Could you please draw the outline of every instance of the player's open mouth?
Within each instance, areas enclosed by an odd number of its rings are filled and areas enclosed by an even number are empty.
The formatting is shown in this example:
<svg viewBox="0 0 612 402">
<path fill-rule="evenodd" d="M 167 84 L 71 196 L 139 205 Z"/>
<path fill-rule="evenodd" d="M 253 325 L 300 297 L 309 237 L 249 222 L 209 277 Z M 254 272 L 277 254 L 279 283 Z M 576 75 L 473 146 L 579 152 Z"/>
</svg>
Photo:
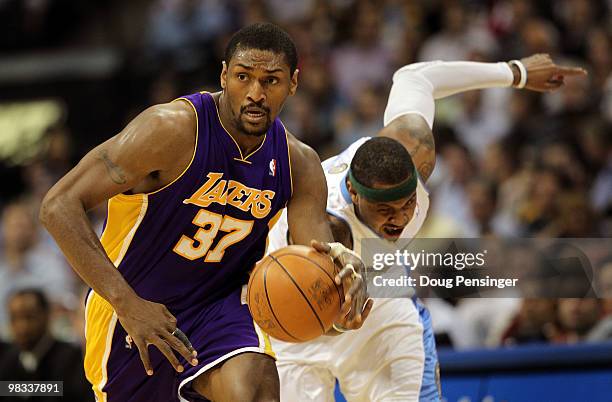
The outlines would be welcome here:
<svg viewBox="0 0 612 402">
<path fill-rule="evenodd" d="M 403 231 L 403 227 L 388 226 L 384 226 L 382 229 L 385 234 L 390 237 L 399 237 Z"/>
<path fill-rule="evenodd" d="M 253 108 L 251 109 L 246 109 L 244 113 L 249 121 L 254 123 L 258 123 L 265 120 L 267 115 L 267 114 L 264 110 L 260 109 Z"/>
</svg>

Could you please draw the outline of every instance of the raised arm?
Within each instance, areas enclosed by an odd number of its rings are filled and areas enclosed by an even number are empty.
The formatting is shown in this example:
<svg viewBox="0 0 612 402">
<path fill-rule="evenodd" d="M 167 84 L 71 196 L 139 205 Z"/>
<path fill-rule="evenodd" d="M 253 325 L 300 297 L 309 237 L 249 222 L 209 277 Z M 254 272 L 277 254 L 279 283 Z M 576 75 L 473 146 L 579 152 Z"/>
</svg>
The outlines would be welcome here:
<svg viewBox="0 0 612 402">
<path fill-rule="evenodd" d="M 547 54 L 538 54 L 521 59 L 519 63 L 484 63 L 460 61 L 456 62 L 429 62 L 412 64 L 403 67 L 395 73 L 384 118 L 385 127 L 380 131 L 379 135 L 391 137 L 403 144 L 410 153 L 422 179 L 427 180 L 431 174 L 435 165 L 435 148 L 432 130 L 435 108 L 435 100 L 469 90 L 513 86 L 541 92 L 554 90 L 562 86 L 565 76 L 587 74 L 583 68 L 557 66 Z"/>
<path fill-rule="evenodd" d="M 320 159 L 316 152 L 290 135 L 289 141 L 293 183 L 293 194 L 287 208 L 287 218 L 290 235 L 294 244 L 311 245 L 319 251 L 326 252 L 339 261 L 343 267 L 336 278 L 337 283 L 343 282 L 346 297 L 342 307 L 342 316 L 338 323 L 338 328 L 356 329 L 360 327 L 371 309 L 373 302 L 368 298 L 365 280 L 365 266 L 359 258 L 339 243 L 335 243 L 326 213 L 327 197 L 327 185 Z"/>
<path fill-rule="evenodd" d="M 195 116 L 189 105 L 181 102 L 151 107 L 143 112 L 131 122 L 118 134 L 90 151 L 76 166 L 54 185 L 43 200 L 40 212 L 40 220 L 53 237 L 76 272 L 94 291 L 109 302 L 115 310 L 120 321 L 139 349 L 146 371 L 152 374 L 147 351 L 147 344 L 155 344 L 179 370 L 179 363 L 167 344 L 181 353 L 187 360 L 191 360 L 191 352 L 174 337 L 168 335 L 176 329 L 176 320 L 163 305 L 142 300 L 127 283 L 108 257 L 87 216 L 86 211 L 117 194 L 133 189 L 137 191 L 150 191 L 171 181 L 187 166 L 195 145 Z"/>
</svg>

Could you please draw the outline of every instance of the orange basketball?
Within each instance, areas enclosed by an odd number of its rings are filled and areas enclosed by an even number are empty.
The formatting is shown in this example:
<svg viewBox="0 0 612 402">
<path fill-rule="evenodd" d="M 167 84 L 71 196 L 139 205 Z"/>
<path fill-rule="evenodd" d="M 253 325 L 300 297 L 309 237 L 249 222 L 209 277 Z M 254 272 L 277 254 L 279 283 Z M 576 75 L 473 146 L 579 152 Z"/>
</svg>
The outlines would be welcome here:
<svg viewBox="0 0 612 402">
<path fill-rule="evenodd" d="M 277 339 L 289 342 L 304 342 L 315 338 L 327 332 L 338 317 L 343 297 L 342 289 L 335 284 L 334 278 L 337 272 L 336 267 L 331 257 L 306 246 L 293 245 L 275 251 L 260 261 L 251 274 L 248 285 L 248 306 L 255 321 L 265 332 Z"/>
</svg>

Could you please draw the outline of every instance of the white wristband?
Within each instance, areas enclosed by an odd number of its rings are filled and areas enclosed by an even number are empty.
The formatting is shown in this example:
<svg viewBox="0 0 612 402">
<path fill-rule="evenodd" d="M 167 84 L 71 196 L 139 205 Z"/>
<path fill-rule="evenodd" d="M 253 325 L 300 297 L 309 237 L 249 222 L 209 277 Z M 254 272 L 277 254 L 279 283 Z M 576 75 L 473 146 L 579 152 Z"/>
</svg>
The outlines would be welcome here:
<svg viewBox="0 0 612 402">
<path fill-rule="evenodd" d="M 514 87 L 521 89 L 525 87 L 527 80 L 527 71 L 523 63 L 518 60 L 512 60 L 508 63 L 511 65 L 515 65 L 519 70 L 520 74 L 520 78 L 519 83 Z"/>
</svg>

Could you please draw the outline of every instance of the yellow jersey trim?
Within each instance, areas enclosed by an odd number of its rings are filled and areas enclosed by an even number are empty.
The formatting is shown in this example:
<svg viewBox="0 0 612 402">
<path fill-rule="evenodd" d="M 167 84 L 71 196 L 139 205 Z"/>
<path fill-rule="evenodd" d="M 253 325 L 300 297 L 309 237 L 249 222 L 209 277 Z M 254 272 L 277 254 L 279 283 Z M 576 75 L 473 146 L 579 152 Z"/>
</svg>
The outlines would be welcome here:
<svg viewBox="0 0 612 402">
<path fill-rule="evenodd" d="M 109 258 L 117 268 L 126 255 L 132 240 L 146 213 L 148 206 L 148 195 L 144 194 L 139 194 L 129 195 L 119 194 L 109 200 L 108 204 L 107 221 L 105 230 L 100 240 Z"/>
<path fill-rule="evenodd" d="M 225 127 L 222 122 L 220 116 L 219 109 L 213 97 L 213 102 L 215 106 L 215 109 L 217 113 L 218 120 L 220 124 L 225 132 L 231 139 L 236 146 L 240 156 L 240 159 L 234 158 L 234 160 L 245 162 L 248 162 L 247 159 L 261 149 L 265 142 L 267 137 L 267 133 L 265 134 L 263 139 L 260 145 L 253 151 L 246 156 L 243 156 L 242 150 L 237 142 L 234 138 Z"/>
<path fill-rule="evenodd" d="M 108 380 L 108 374 L 107 365 L 112 345 L 113 337 L 117 321 L 117 316 L 108 302 L 92 291 L 89 296 L 86 308 L 86 351 L 84 361 L 84 366 L 86 377 L 92 385 L 92 389 L 99 402 L 107 402 L 107 394 L 103 390 Z"/>
<path fill-rule="evenodd" d="M 259 344 L 259 348 L 266 354 L 270 356 L 276 360 L 276 356 L 272 348 L 271 341 L 270 343 L 269 335 L 262 330 L 253 319 L 253 324 L 258 337 Z"/>
<path fill-rule="evenodd" d="M 286 141 L 288 156 L 289 169 L 290 176 L 291 194 L 291 198 L 293 195 L 293 182 L 292 169 L 291 162 L 290 149 L 288 136 L 288 132 L 282 121 L 279 120 L 285 132 Z"/>
</svg>

